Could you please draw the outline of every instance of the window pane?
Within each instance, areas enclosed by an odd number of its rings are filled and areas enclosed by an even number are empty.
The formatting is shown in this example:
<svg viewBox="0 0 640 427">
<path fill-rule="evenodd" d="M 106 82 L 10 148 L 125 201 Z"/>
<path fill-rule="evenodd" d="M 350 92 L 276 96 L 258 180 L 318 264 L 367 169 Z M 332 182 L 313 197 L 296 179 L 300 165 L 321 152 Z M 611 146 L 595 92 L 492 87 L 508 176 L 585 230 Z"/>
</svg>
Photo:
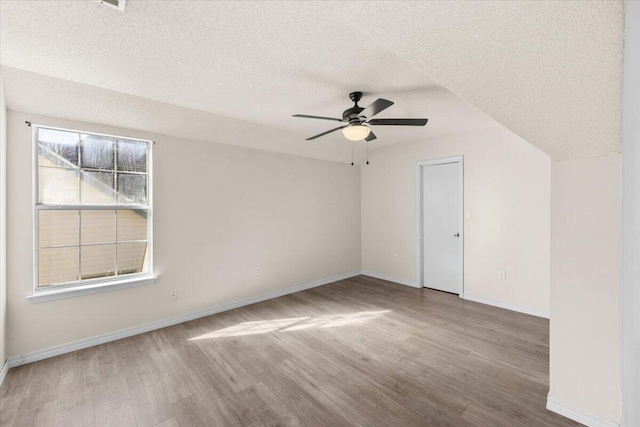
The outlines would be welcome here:
<svg viewBox="0 0 640 427">
<path fill-rule="evenodd" d="M 118 140 L 117 165 L 118 171 L 139 172 L 147 172 L 147 143 L 142 141 L 122 140 Z"/>
<path fill-rule="evenodd" d="M 38 203 L 50 205 L 44 208 L 36 207 L 38 249 L 38 286 L 52 286 L 95 278 L 114 277 L 120 274 L 133 274 L 147 271 L 148 227 L 148 209 L 116 209 L 115 204 L 148 204 L 149 147 L 147 142 L 123 138 L 95 135 L 90 133 L 48 129 L 36 127 L 35 143 L 37 147 Z M 69 205 L 99 205 L 86 210 Z M 73 207 L 69 211 L 62 207 Z"/>
<path fill-rule="evenodd" d="M 111 243 L 115 242 L 115 211 L 110 210 L 106 211 L 98 210 L 83 210 L 81 213 L 81 240 L 82 244 L 95 243 Z"/>
<path fill-rule="evenodd" d="M 39 159 L 46 160 L 60 167 L 69 167 L 78 166 L 78 147 L 79 137 L 78 133 L 39 128 L 38 131 L 38 145 Z"/>
<path fill-rule="evenodd" d="M 119 210 L 117 213 L 118 217 L 117 226 L 117 235 L 118 241 L 133 240 L 147 240 L 147 212 L 143 210 Z"/>
<path fill-rule="evenodd" d="M 115 274 L 115 244 L 109 245 L 82 246 L 81 250 L 81 271 L 82 279 L 88 279 L 112 276 Z"/>
<path fill-rule="evenodd" d="M 38 230 L 39 236 L 39 247 L 50 246 L 77 245 L 79 238 L 79 212 L 76 210 L 40 210 L 38 214 L 39 220 Z"/>
<path fill-rule="evenodd" d="M 78 170 L 46 167 L 40 167 L 38 172 L 39 176 L 39 202 L 45 204 L 79 204 L 79 185 Z"/>
<path fill-rule="evenodd" d="M 89 168 L 114 170 L 114 159 L 115 139 L 107 137 L 95 135 L 90 135 L 82 134 L 81 151 L 81 164 L 82 168 Z"/>
<path fill-rule="evenodd" d="M 146 270 L 146 263 L 147 243 L 120 243 L 118 246 L 118 274 L 129 274 L 142 272 Z"/>
<path fill-rule="evenodd" d="M 46 286 L 61 283 L 74 281 L 78 280 L 79 264 L 79 247 L 72 247 L 68 248 L 61 248 L 39 249 L 39 276 L 38 280 L 39 286 Z"/>
<path fill-rule="evenodd" d="M 82 170 L 82 204 L 104 204 L 106 205 L 115 203 L 114 177 L 114 173 L 110 172 L 91 172 Z"/>
<path fill-rule="evenodd" d="M 146 175 L 132 174 L 118 173 L 118 203 L 129 203 L 146 204 L 147 200 Z"/>
</svg>

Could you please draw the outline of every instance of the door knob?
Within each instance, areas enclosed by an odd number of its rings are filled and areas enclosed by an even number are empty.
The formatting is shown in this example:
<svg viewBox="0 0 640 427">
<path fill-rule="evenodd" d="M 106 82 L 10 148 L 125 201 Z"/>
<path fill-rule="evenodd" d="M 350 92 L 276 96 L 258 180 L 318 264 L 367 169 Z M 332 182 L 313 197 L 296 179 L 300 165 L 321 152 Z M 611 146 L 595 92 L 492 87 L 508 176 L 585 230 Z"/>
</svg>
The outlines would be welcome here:
<svg viewBox="0 0 640 427">
<path fill-rule="evenodd" d="M 454 234 L 454 237 L 459 237 L 460 235 L 461 234 L 458 233 Z"/>
</svg>

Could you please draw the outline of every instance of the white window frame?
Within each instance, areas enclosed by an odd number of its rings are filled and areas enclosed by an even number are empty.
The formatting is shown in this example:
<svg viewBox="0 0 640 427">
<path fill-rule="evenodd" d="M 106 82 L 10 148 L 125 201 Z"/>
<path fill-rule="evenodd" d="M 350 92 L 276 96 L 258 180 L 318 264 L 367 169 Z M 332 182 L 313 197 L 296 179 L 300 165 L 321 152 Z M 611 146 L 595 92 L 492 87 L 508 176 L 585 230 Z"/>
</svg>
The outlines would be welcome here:
<svg viewBox="0 0 640 427">
<path fill-rule="evenodd" d="M 153 272 L 153 147 L 154 143 L 152 140 L 100 133 L 91 131 L 64 128 L 33 123 L 32 128 L 32 156 L 33 180 L 32 184 L 33 200 L 32 211 L 33 233 L 33 294 L 27 297 L 32 303 L 37 303 L 126 288 L 151 284 L 155 282 L 156 277 Z M 147 204 L 88 205 L 84 204 L 70 205 L 47 205 L 39 203 L 38 129 L 46 129 L 73 132 L 83 134 L 138 141 L 147 143 Z M 143 210 L 147 211 L 147 266 L 145 272 L 118 275 L 101 278 L 87 279 L 61 283 L 39 288 L 39 212 L 43 210 Z"/>
</svg>

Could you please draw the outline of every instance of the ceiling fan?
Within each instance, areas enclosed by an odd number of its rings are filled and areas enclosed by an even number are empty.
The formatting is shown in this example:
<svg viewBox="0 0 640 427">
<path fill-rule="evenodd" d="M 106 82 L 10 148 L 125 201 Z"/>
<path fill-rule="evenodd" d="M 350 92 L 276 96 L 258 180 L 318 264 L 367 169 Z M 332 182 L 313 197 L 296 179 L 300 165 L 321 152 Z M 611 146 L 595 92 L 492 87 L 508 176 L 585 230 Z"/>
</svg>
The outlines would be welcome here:
<svg viewBox="0 0 640 427">
<path fill-rule="evenodd" d="M 371 130 L 369 126 L 425 126 L 429 119 L 410 119 L 406 118 L 400 119 L 395 118 L 391 119 L 373 119 L 371 118 L 394 104 L 394 103 L 388 100 L 380 98 L 365 108 L 358 106 L 363 94 L 362 92 L 351 92 L 348 97 L 356 104 L 343 112 L 342 119 L 328 117 L 297 114 L 293 115 L 293 117 L 327 120 L 348 123 L 343 125 L 308 138 L 305 140 L 313 140 L 341 129 L 343 134 L 348 140 L 357 141 L 364 140 L 368 142 L 377 139 L 375 135 Z"/>
</svg>

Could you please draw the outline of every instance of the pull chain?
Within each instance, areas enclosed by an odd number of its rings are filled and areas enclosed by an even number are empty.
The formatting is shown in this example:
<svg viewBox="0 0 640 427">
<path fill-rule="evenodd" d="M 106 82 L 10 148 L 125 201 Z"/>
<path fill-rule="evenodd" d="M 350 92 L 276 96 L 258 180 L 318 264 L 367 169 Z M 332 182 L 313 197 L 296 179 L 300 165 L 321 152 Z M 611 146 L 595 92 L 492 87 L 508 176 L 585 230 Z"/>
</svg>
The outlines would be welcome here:
<svg viewBox="0 0 640 427">
<path fill-rule="evenodd" d="M 366 164 L 369 165 L 369 141 L 366 141 L 366 160 L 367 158 Z"/>
<path fill-rule="evenodd" d="M 351 143 L 352 147 L 352 160 L 351 164 L 353 167 L 354 163 L 353 159 L 354 155 L 354 144 L 353 142 Z"/>
</svg>

